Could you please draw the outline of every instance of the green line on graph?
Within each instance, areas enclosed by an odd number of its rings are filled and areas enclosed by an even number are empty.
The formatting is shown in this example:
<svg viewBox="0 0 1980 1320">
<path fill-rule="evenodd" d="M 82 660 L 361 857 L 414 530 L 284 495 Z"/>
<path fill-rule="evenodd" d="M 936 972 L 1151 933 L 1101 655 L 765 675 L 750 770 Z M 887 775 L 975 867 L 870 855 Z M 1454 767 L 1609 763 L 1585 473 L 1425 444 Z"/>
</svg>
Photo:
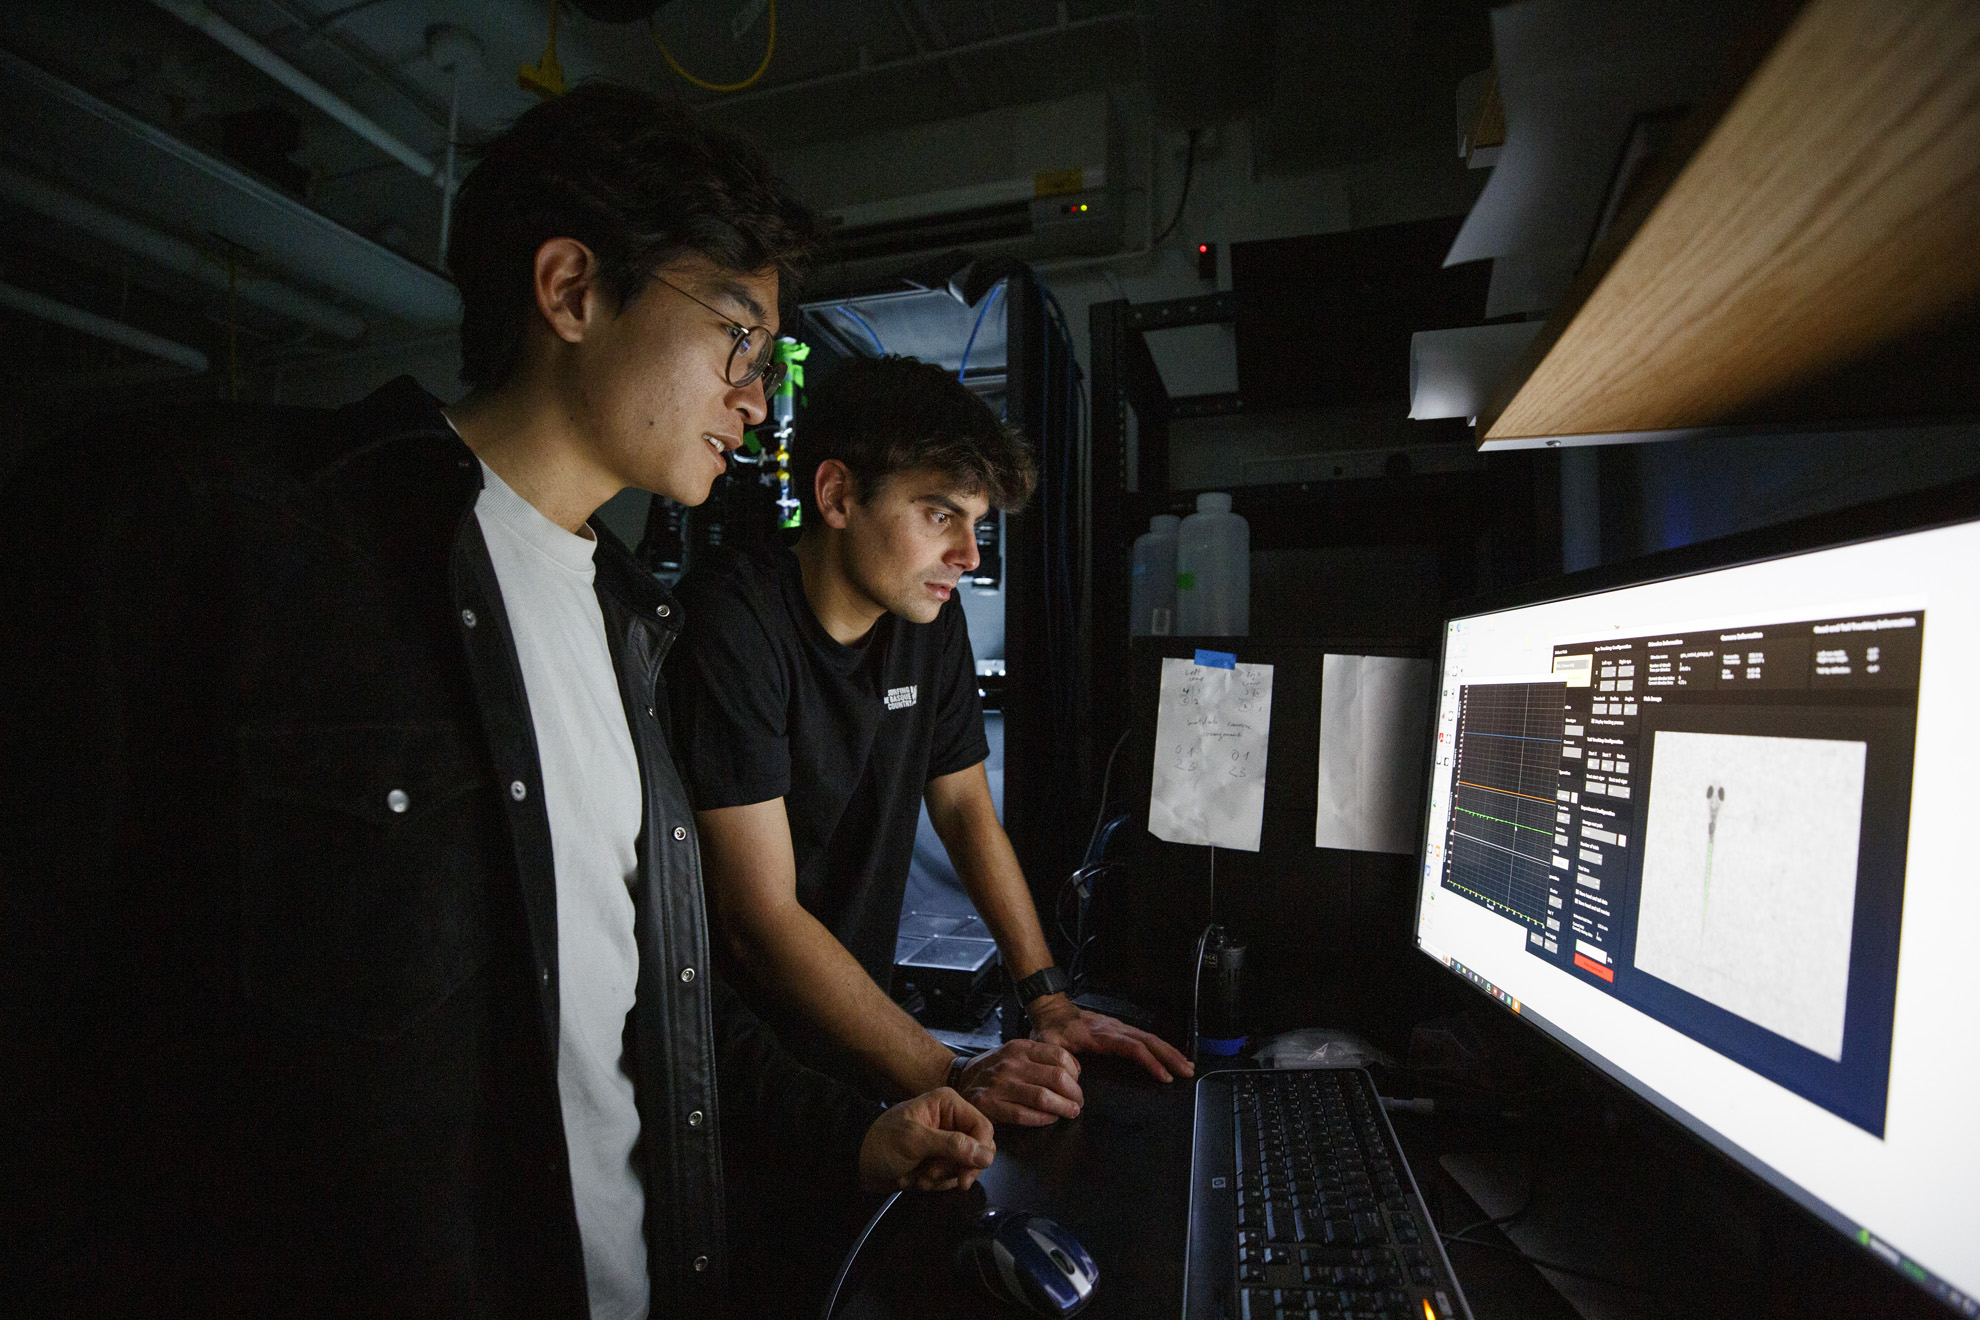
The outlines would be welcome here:
<svg viewBox="0 0 1980 1320">
<path fill-rule="evenodd" d="M 1522 825 L 1516 822 L 1462 808 L 1455 808 L 1462 813 L 1511 825 L 1517 829 L 1523 829 L 1542 834 L 1551 838 L 1553 831 Z"/>
</svg>

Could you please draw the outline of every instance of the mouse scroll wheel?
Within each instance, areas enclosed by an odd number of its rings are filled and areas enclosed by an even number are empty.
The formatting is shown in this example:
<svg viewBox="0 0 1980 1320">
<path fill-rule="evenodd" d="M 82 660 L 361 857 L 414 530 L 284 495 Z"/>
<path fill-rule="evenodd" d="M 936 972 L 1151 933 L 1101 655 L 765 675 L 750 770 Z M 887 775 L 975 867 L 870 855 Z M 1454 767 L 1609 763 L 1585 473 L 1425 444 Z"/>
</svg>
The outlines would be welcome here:
<svg viewBox="0 0 1980 1320">
<path fill-rule="evenodd" d="M 1052 1260 L 1069 1278 L 1076 1274 L 1076 1269 L 1069 1257 L 1061 1249 L 1053 1248 L 1049 1253 Z"/>
</svg>

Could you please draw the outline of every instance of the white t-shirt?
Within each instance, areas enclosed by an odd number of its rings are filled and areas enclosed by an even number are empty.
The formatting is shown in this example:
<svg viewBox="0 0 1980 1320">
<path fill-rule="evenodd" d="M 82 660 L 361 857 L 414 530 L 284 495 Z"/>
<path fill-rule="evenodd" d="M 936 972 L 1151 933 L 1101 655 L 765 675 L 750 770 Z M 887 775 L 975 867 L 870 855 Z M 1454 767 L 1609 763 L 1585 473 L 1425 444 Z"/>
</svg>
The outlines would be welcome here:
<svg viewBox="0 0 1980 1320">
<path fill-rule="evenodd" d="M 645 1320 L 649 1307 L 643 1187 L 631 1157 L 641 1130 L 622 1037 L 634 1000 L 638 969 L 632 894 L 643 805 L 639 770 L 594 585 L 594 539 L 563 530 L 514 492 L 483 463 L 484 488 L 474 508 L 498 578 L 520 662 L 540 758 L 555 870 L 560 1003 L 558 1081 L 592 1320 Z"/>
</svg>

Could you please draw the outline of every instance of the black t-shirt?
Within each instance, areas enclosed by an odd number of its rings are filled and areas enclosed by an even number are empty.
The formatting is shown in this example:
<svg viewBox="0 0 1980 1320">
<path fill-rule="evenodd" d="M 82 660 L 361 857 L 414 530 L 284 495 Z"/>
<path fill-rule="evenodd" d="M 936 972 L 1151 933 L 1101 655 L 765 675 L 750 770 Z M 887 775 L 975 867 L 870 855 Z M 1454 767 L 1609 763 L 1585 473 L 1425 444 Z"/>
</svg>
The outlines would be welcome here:
<svg viewBox="0 0 1980 1320">
<path fill-rule="evenodd" d="M 795 856 L 798 899 L 885 989 L 891 975 L 900 910 L 925 786 L 928 780 L 976 765 L 988 756 L 973 656 L 960 601 L 952 598 L 931 624 L 916 624 L 886 613 L 862 642 L 850 648 L 832 639 L 805 598 L 798 559 L 785 547 L 751 553 L 717 552 L 687 575 L 678 587 L 686 624 L 665 665 L 671 696 L 676 757 L 699 810 L 785 798 Z M 765 1014 L 790 1033 L 790 1017 L 772 1010 Z"/>
</svg>

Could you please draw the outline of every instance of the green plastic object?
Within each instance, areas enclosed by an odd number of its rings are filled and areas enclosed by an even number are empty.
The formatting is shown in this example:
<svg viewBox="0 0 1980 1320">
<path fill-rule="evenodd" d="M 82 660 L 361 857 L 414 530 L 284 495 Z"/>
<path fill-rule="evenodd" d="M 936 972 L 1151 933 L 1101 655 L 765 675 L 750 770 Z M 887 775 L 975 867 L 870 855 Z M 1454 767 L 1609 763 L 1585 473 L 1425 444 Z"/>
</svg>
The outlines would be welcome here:
<svg viewBox="0 0 1980 1320">
<path fill-rule="evenodd" d="M 786 374 L 776 393 L 786 397 L 794 397 L 796 389 L 804 382 L 803 364 L 812 349 L 809 344 L 801 343 L 787 337 L 779 338 L 776 349 L 777 359 L 786 366 Z"/>
<path fill-rule="evenodd" d="M 772 412 L 776 422 L 776 466 L 779 490 L 780 527 L 785 530 L 797 529 L 801 522 L 801 505 L 792 492 L 790 442 L 795 429 L 795 394 L 804 382 L 804 362 L 808 357 L 812 347 L 789 337 L 780 337 L 776 346 L 777 359 L 785 368 L 785 374 L 777 390 Z"/>
</svg>

